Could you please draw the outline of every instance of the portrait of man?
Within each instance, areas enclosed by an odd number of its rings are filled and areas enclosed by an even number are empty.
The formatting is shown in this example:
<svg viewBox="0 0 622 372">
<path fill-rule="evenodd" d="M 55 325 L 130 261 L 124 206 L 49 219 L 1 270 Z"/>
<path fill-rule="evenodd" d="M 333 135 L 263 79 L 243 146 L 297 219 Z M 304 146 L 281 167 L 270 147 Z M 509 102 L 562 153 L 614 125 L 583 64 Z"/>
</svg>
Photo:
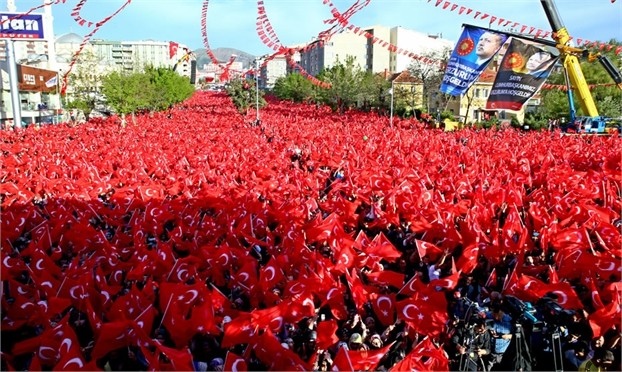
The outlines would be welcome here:
<svg viewBox="0 0 622 372">
<path fill-rule="evenodd" d="M 484 63 L 494 56 L 496 52 L 500 49 L 505 39 L 503 35 L 495 33 L 489 31 L 485 31 L 480 37 L 478 41 L 476 46 L 475 51 L 477 57 L 476 64 L 480 65 Z"/>
</svg>

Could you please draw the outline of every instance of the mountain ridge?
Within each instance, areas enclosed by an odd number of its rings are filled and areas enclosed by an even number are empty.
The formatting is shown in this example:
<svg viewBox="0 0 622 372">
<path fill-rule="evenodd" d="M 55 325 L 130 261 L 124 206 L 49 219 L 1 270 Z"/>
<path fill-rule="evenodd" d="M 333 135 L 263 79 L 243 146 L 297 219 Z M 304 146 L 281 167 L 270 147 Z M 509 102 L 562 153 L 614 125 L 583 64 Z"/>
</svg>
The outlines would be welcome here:
<svg viewBox="0 0 622 372">
<path fill-rule="evenodd" d="M 255 56 L 238 49 L 232 48 L 223 47 L 211 50 L 219 63 L 226 63 L 230 59 L 231 55 L 235 54 L 237 56 L 235 61 L 243 63 L 243 68 L 247 68 L 251 66 L 255 58 Z M 199 48 L 192 52 L 196 55 L 197 66 L 200 71 L 205 67 L 202 66 L 212 63 L 211 59 L 207 54 L 205 48 Z"/>
</svg>

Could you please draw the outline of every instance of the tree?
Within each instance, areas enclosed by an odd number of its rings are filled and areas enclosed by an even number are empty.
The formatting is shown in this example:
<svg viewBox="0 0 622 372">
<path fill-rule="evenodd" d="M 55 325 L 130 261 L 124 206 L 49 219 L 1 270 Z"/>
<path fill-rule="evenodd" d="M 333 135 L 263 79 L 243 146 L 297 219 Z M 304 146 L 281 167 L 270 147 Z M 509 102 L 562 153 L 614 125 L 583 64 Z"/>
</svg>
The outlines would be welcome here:
<svg viewBox="0 0 622 372">
<path fill-rule="evenodd" d="M 69 109 L 74 108 L 83 111 L 87 119 L 100 99 L 100 92 L 103 68 L 100 64 L 100 60 L 91 50 L 85 50 L 79 56 L 74 68 L 68 77 L 68 91 L 69 95 L 66 106 Z"/>
<path fill-rule="evenodd" d="M 182 77 L 169 68 L 161 68 L 147 67 L 145 72 L 128 73 L 122 72 L 113 72 L 105 76 L 102 80 L 102 92 L 106 98 L 106 102 L 113 110 L 121 115 L 124 124 L 126 115 L 131 113 L 133 118 L 136 112 L 146 110 L 151 112 L 165 110 L 190 97 L 194 93 L 194 88 L 186 77 Z"/>
<path fill-rule="evenodd" d="M 134 73 L 112 72 L 103 78 L 102 87 L 102 93 L 105 95 L 107 104 L 122 117 L 122 124 L 125 125 L 125 115 L 144 109 L 149 106 L 149 98 L 151 95 L 150 84 L 148 75 L 141 73 Z"/>
<path fill-rule="evenodd" d="M 155 68 L 152 66 L 147 66 L 145 72 L 150 82 L 150 94 L 148 108 L 152 111 L 161 111 L 171 107 L 175 104 L 183 101 L 190 97 L 194 92 L 194 87 L 190 83 L 188 78 L 181 76 L 171 69 L 165 68 Z"/>
<path fill-rule="evenodd" d="M 423 83 L 423 95 L 425 107 L 425 111 L 429 113 L 432 105 L 438 108 L 445 107 L 449 99 L 446 95 L 440 93 L 440 87 L 444 74 L 444 69 L 451 53 L 451 49 L 445 48 L 441 51 L 431 51 L 424 53 L 421 59 L 414 59 L 409 66 L 408 70 L 411 75 Z M 433 98 L 437 98 L 435 104 L 431 105 Z M 431 64 L 423 61 L 436 61 Z M 442 98 L 442 103 L 438 98 Z"/>
<path fill-rule="evenodd" d="M 248 79 L 235 79 L 230 81 L 226 89 L 227 92 L 231 98 L 239 113 L 247 115 L 250 107 L 255 105 L 257 91 L 255 81 Z M 259 91 L 258 101 L 260 108 L 264 107 L 267 104 L 263 96 L 264 96 L 263 92 Z"/>
<path fill-rule="evenodd" d="M 362 104 L 365 99 L 366 94 L 363 90 L 363 83 L 365 80 L 365 74 L 359 65 L 355 63 L 355 58 L 351 56 L 347 56 L 345 62 L 341 64 L 338 58 L 334 66 L 324 70 L 318 75 L 318 79 L 331 84 L 331 88 L 320 90 L 320 96 L 323 102 L 328 104 L 335 110 L 343 113 L 348 109 L 360 103 Z"/>
<path fill-rule="evenodd" d="M 295 102 L 303 102 L 311 100 L 316 96 L 313 85 L 310 81 L 298 73 L 293 73 L 283 77 L 281 77 L 276 80 L 273 90 L 273 94 L 280 99 L 287 100 L 291 100 Z"/>
<path fill-rule="evenodd" d="M 594 86 L 590 91 L 598 110 L 600 116 L 617 117 L 622 116 L 622 92 L 616 86 L 605 86 L 601 84 L 609 84 L 613 83 L 612 79 L 602 66 L 596 62 L 592 63 L 585 60 L 581 60 L 581 67 L 587 83 Z M 568 92 L 557 89 L 543 89 L 541 93 L 541 113 L 549 118 L 569 118 L 569 113 Z M 565 85 L 565 79 L 563 69 L 549 76 L 547 83 L 557 85 Z M 619 57 L 615 55 L 613 51 L 600 52 L 607 56 L 613 61 L 616 68 L 620 70 L 622 63 Z M 581 109 L 579 103 L 579 98 L 573 95 L 574 105 L 577 111 L 577 116 L 586 115 Z M 616 46 L 621 45 L 616 39 L 609 41 L 609 44 Z"/>
</svg>

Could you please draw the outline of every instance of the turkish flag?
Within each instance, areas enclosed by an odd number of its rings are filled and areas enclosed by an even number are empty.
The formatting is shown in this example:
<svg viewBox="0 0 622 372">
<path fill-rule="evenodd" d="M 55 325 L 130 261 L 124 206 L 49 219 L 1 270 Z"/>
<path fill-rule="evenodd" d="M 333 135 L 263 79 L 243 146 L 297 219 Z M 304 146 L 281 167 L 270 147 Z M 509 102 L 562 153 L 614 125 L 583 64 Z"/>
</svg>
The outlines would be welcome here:
<svg viewBox="0 0 622 372">
<path fill-rule="evenodd" d="M 317 323 L 317 345 L 319 349 L 326 350 L 333 345 L 339 341 L 339 338 L 335 335 L 338 328 L 336 321 L 331 319 L 327 321 L 321 321 Z"/>
<path fill-rule="evenodd" d="M 406 322 L 418 332 L 431 337 L 436 337 L 442 332 L 448 319 L 447 310 L 447 301 L 445 297 L 444 291 L 436 291 L 430 286 L 419 292 L 413 297 L 400 301 L 396 303 L 397 316 Z"/>
<path fill-rule="evenodd" d="M 588 320 L 593 332 L 593 337 L 598 338 L 615 325 L 620 329 L 622 316 L 622 307 L 619 296 L 616 296 L 610 304 L 600 309 L 589 315 Z"/>
<path fill-rule="evenodd" d="M 398 292 L 398 294 L 409 296 L 427 288 L 427 285 L 422 281 L 418 272 L 416 272 L 411 278 Z"/>
<path fill-rule="evenodd" d="M 597 310 L 601 309 L 605 306 L 602 301 L 600 294 L 596 286 L 594 276 L 590 274 L 590 275 L 583 278 L 582 277 L 582 281 L 587 288 L 590 291 L 590 295 L 593 307 Z"/>
<path fill-rule="evenodd" d="M 274 256 L 272 256 L 266 265 L 260 270 L 259 281 L 262 289 L 265 291 L 271 290 L 273 288 L 279 283 L 284 280 L 285 280 L 285 276 L 282 270 Z"/>
<path fill-rule="evenodd" d="M 189 349 L 186 345 L 181 351 L 176 349 L 167 347 L 163 345 L 156 341 L 155 344 L 156 349 L 168 359 L 168 363 L 167 363 L 160 358 L 160 364 L 159 369 L 162 370 L 189 371 L 194 371 L 193 359 Z M 170 367 L 165 365 L 170 363 Z"/>
<path fill-rule="evenodd" d="M 405 275 L 404 274 L 389 270 L 385 270 L 383 271 L 373 272 L 366 274 L 366 276 L 369 282 L 381 286 L 390 286 L 398 289 L 403 287 Z"/>
<path fill-rule="evenodd" d="M 179 44 L 175 42 L 169 42 L 169 58 L 171 59 L 176 55 L 178 50 Z"/>
<path fill-rule="evenodd" d="M 417 239 L 415 239 L 418 254 L 421 259 L 426 256 L 428 256 L 431 262 L 436 262 L 441 256 L 443 252 L 441 249 L 432 243 L 424 241 Z"/>
<path fill-rule="evenodd" d="M 345 289 L 341 287 L 335 286 L 328 291 L 325 299 L 322 304 L 322 306 L 329 305 L 331 310 L 332 315 L 337 319 L 342 320 L 346 319 L 348 315 L 347 309 L 345 305 L 344 298 L 343 294 Z"/>
<path fill-rule="evenodd" d="M 384 356 L 389 350 L 393 345 L 393 343 L 391 343 L 380 349 L 376 350 L 347 350 L 346 352 L 353 371 L 371 371 L 376 370 L 377 366 Z M 340 348 L 341 351 L 345 348 Z"/>
<path fill-rule="evenodd" d="M 248 343 L 255 334 L 257 327 L 253 322 L 253 316 L 249 313 L 240 312 L 235 318 L 224 326 L 224 336 L 221 345 L 224 349 L 235 345 Z"/>
<path fill-rule="evenodd" d="M 394 262 L 403 255 L 400 253 L 384 234 L 383 232 L 380 232 L 371 242 L 365 251 L 369 255 L 373 257 L 378 261 L 383 259 L 389 262 Z"/>
<path fill-rule="evenodd" d="M 116 349 L 136 344 L 135 322 L 131 320 L 126 320 L 122 321 L 108 322 L 103 324 L 99 331 L 99 337 L 95 340 L 95 344 L 91 354 L 93 359 L 98 359 L 102 358 L 110 352 Z"/>
<path fill-rule="evenodd" d="M 395 322 L 395 310 L 396 294 L 377 294 L 375 293 L 371 295 L 371 302 L 372 308 L 377 317 L 381 324 L 385 326 L 389 326 Z"/>
<path fill-rule="evenodd" d="M 248 371 L 248 367 L 246 361 L 240 356 L 230 351 L 228 351 L 226 356 L 223 371 L 240 372 L 244 372 Z"/>
</svg>

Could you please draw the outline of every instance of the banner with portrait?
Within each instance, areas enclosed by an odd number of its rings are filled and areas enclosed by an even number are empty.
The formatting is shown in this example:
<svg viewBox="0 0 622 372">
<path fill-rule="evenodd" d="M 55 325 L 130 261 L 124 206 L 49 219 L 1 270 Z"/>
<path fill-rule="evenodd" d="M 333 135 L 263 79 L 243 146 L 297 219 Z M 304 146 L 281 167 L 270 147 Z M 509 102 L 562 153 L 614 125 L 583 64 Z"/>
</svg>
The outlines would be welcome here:
<svg viewBox="0 0 622 372">
<path fill-rule="evenodd" d="M 449 59 L 443 80 L 440 88 L 441 92 L 452 95 L 460 95 L 465 93 L 468 89 L 476 80 L 491 60 L 497 53 L 505 42 L 508 37 L 504 34 L 491 31 L 471 26 L 465 26 L 461 36 Z"/>
<path fill-rule="evenodd" d="M 558 53 L 554 50 L 538 43 L 512 38 L 504 55 L 487 101 L 486 109 L 493 110 L 509 110 L 518 111 L 542 86 L 550 74 L 559 57 Z"/>
</svg>

